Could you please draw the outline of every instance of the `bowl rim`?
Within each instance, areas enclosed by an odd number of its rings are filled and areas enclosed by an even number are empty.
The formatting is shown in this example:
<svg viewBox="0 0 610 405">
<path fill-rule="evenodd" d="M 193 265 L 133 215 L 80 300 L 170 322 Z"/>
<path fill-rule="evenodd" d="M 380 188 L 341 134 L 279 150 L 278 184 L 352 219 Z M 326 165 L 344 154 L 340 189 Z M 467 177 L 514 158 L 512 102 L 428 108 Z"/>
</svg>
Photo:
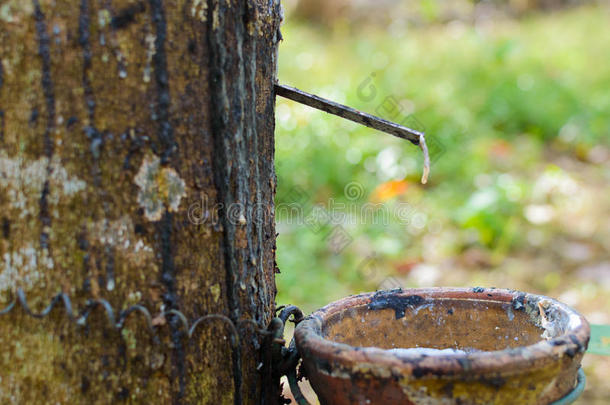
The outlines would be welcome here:
<svg viewBox="0 0 610 405">
<path fill-rule="evenodd" d="M 357 371 L 363 366 L 369 371 L 379 376 L 398 375 L 412 375 L 419 377 L 426 375 L 444 376 L 500 372 L 505 375 L 527 372 L 561 361 L 565 355 L 573 358 L 577 355 L 586 351 L 590 335 L 590 327 L 585 318 L 569 306 L 546 296 L 505 289 L 476 287 L 472 288 L 438 287 L 401 289 L 372 292 L 349 296 L 329 304 L 313 313 L 297 325 L 294 334 L 296 346 L 304 361 L 315 360 L 330 372 L 335 370 Z M 322 336 L 322 325 L 331 315 L 349 308 L 370 304 L 380 294 L 405 297 L 419 296 L 425 299 L 446 299 L 488 301 L 511 304 L 514 310 L 519 310 L 527 304 L 532 305 L 542 300 L 548 300 L 551 306 L 567 316 L 567 326 L 565 332 L 548 340 L 542 340 L 533 344 L 500 350 L 465 353 L 450 353 L 431 356 L 416 353 L 402 354 L 393 353 L 388 350 L 375 347 L 359 347 L 333 341 Z"/>
</svg>

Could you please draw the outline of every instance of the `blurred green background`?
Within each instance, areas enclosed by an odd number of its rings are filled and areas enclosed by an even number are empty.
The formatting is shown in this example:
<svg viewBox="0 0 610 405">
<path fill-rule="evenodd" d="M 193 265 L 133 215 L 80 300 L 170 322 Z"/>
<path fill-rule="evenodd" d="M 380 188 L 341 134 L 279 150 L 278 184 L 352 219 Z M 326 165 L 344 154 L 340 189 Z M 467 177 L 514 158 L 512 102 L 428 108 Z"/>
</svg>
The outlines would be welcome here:
<svg viewBox="0 0 610 405">
<path fill-rule="evenodd" d="M 286 12 L 279 62 L 279 81 L 426 132 L 433 162 L 429 183 L 421 185 L 422 153 L 410 143 L 278 97 L 276 114 L 277 222 L 278 304 L 296 304 L 308 313 L 346 295 L 383 288 L 431 286 L 494 286 L 550 295 L 578 309 L 593 323 L 610 323 L 610 62 L 610 6 L 606 3 L 576 5 L 572 2 L 530 0 L 486 2 L 425 0 L 419 1 L 284 1 Z M 590 382 L 580 404 L 610 404 L 609 358 L 587 354 L 584 364 Z"/>
</svg>

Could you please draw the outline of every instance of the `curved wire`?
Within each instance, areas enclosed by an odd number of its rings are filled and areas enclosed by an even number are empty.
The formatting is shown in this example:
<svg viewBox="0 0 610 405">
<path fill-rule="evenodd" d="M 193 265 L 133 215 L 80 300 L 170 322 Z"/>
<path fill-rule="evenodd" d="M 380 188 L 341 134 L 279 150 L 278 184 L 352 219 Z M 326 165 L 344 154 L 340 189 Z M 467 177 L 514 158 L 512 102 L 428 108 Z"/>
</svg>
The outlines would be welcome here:
<svg viewBox="0 0 610 405">
<path fill-rule="evenodd" d="M 0 315 L 4 315 L 9 313 L 12 310 L 16 303 L 16 300 L 12 300 L 10 304 L 6 307 L 0 311 Z"/>
<path fill-rule="evenodd" d="M 240 330 L 250 329 L 256 333 L 266 337 L 278 333 L 283 334 L 283 325 L 291 315 L 294 323 L 299 323 L 303 318 L 303 313 L 296 307 L 290 306 L 283 309 L 280 315 L 281 319 L 273 318 L 268 328 L 264 329 L 253 319 L 243 319 L 235 321 L 222 314 L 209 314 L 199 317 L 190 324 L 185 314 L 176 309 L 164 310 L 159 316 L 169 321 L 177 320 L 179 328 L 184 330 L 186 337 L 190 340 L 200 325 L 210 324 L 214 321 L 220 321 L 225 325 L 229 333 L 229 342 L 231 347 L 233 368 L 233 377 L 237 403 L 241 403 L 242 382 L 241 363 Z M 73 309 L 72 303 L 68 295 L 62 292 L 55 295 L 47 306 L 40 312 L 34 312 L 29 306 L 25 292 L 20 287 L 16 293 L 16 298 L 0 311 L 0 315 L 5 315 L 9 313 L 19 304 L 27 315 L 37 319 L 41 319 L 47 317 L 57 305 L 62 304 L 69 319 L 80 326 L 86 326 L 91 312 L 99 307 L 103 309 L 109 324 L 113 329 L 120 331 L 125 327 L 126 319 L 136 312 L 145 318 L 147 330 L 151 333 L 154 341 L 159 342 L 159 337 L 150 312 L 147 308 L 141 305 L 133 305 L 119 312 L 115 311 L 109 301 L 102 299 L 88 299 L 77 318 Z M 272 366 L 286 370 L 285 366 L 290 365 L 290 370 L 296 370 L 297 355 L 295 347 L 281 364 Z M 279 323 L 282 328 L 278 331 L 273 330 L 272 326 Z M 279 344 L 284 339 L 271 339 L 272 344 Z"/>
<path fill-rule="evenodd" d="M 162 314 L 163 317 L 167 319 L 168 315 L 172 315 L 177 316 L 177 318 L 180 322 L 184 331 L 189 338 L 190 338 L 189 329 L 189 324 L 188 320 L 184 314 L 180 311 L 175 309 L 169 309 L 171 310 L 164 311 Z"/>
<path fill-rule="evenodd" d="M 300 359 L 300 355 L 296 347 L 296 343 L 294 338 L 290 341 L 289 350 L 289 360 L 288 369 L 286 374 L 289 384 L 290 389 L 293 396 L 298 405 L 310 405 L 310 404 L 303 394 L 298 384 L 298 379 L 296 374 L 297 368 L 298 363 Z"/>
<path fill-rule="evenodd" d="M 130 314 L 135 313 L 139 313 L 143 315 L 146 321 L 147 327 L 150 333 L 154 332 L 154 327 L 152 323 L 152 318 L 147 308 L 141 305 L 134 305 L 122 311 L 121 311 L 117 325 L 116 325 L 118 329 L 122 329 L 124 327 L 126 319 L 128 318 Z"/>
<path fill-rule="evenodd" d="M 115 319 L 114 311 L 112 307 L 108 301 L 104 299 L 89 299 L 86 303 L 85 308 L 77 321 L 77 324 L 84 326 L 92 309 L 100 306 L 104 309 L 109 322 L 112 327 L 118 329 Z"/>
<path fill-rule="evenodd" d="M 292 321 L 296 325 L 301 322 L 304 318 L 302 311 L 298 307 L 291 305 L 283 308 L 278 316 L 282 321 L 284 323 L 286 323 L 292 314 Z"/>
<path fill-rule="evenodd" d="M 287 377 L 289 384 L 290 389 L 293 396 L 298 405 L 311 405 L 304 396 L 299 387 L 296 375 L 296 367 L 288 371 Z"/>
<path fill-rule="evenodd" d="M 33 318 L 40 319 L 47 317 L 58 305 L 63 304 L 66 315 L 79 326 L 85 326 L 92 311 L 99 307 L 103 308 L 109 323 L 114 329 L 120 330 L 124 328 L 127 320 L 132 314 L 137 313 L 144 317 L 147 330 L 152 333 L 156 331 L 150 311 L 144 306 L 139 304 L 130 306 L 118 312 L 114 310 L 110 302 L 104 299 L 88 299 L 80 312 L 75 312 L 70 297 L 62 292 L 54 295 L 48 305 L 41 312 L 35 312 L 30 308 L 26 294 L 20 287 L 15 293 L 16 297 L 5 307 L 0 310 L 0 316 L 5 315 L 14 310 L 17 305 L 21 306 L 25 313 Z M 235 322 L 225 315 L 219 314 L 208 314 L 194 320 L 191 325 L 184 313 L 176 309 L 165 310 L 160 315 L 164 318 L 176 317 L 188 338 L 192 337 L 198 326 L 213 320 L 219 320 L 226 324 L 229 331 L 231 343 L 234 347 L 239 341 L 239 330 L 249 329 L 265 337 L 273 333 L 263 328 L 253 319 L 242 319 Z"/>
<path fill-rule="evenodd" d="M 251 326 L 254 331 L 259 334 L 264 336 L 268 336 L 273 334 L 273 333 L 267 330 L 261 328 L 261 327 L 257 322 L 252 319 L 247 318 L 249 319 L 242 319 L 236 322 L 236 325 L 239 326 L 243 324 L 247 327 L 247 326 Z M 245 329 L 245 327 L 242 328 Z"/>
<path fill-rule="evenodd" d="M 17 291 L 17 299 L 24 310 L 27 314 L 35 318 L 40 319 L 48 316 L 58 302 L 61 300 L 63 303 L 67 314 L 70 319 L 73 319 L 74 315 L 73 315 L 71 302 L 68 296 L 64 293 L 60 293 L 54 296 L 51 301 L 48 305 L 43 311 L 39 313 L 35 313 L 29 308 L 25 294 L 23 290 L 20 287 Z"/>
<path fill-rule="evenodd" d="M 189 338 L 192 336 L 197 326 L 206 322 L 217 320 L 221 321 L 226 324 L 230 332 L 230 338 L 232 346 L 237 347 L 239 342 L 238 339 L 238 333 L 237 329 L 235 325 L 231 319 L 223 315 L 219 314 L 210 314 L 201 317 L 196 320 L 188 330 L 188 334 Z"/>
<path fill-rule="evenodd" d="M 234 372 L 233 374 L 235 394 L 235 403 L 242 403 L 241 395 L 242 389 L 241 360 L 241 353 L 237 328 L 231 319 L 221 314 L 208 314 L 197 319 L 192 325 L 188 332 L 190 338 L 198 326 L 207 322 L 215 321 L 222 321 L 227 326 L 230 333 L 230 342 L 232 350 L 232 359 Z"/>
</svg>

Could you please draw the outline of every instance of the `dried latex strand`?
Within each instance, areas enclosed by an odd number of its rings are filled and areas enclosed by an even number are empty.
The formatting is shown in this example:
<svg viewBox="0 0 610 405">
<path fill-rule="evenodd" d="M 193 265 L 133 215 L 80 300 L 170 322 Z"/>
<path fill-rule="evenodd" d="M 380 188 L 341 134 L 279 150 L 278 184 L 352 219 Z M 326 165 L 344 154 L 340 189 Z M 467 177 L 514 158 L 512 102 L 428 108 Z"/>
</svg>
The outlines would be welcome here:
<svg viewBox="0 0 610 405">
<path fill-rule="evenodd" d="M 430 159 L 428 150 L 424 135 L 422 134 L 419 138 L 419 145 L 423 153 L 424 157 L 424 163 L 423 172 L 421 180 L 422 185 L 427 183 L 430 171 Z"/>
</svg>

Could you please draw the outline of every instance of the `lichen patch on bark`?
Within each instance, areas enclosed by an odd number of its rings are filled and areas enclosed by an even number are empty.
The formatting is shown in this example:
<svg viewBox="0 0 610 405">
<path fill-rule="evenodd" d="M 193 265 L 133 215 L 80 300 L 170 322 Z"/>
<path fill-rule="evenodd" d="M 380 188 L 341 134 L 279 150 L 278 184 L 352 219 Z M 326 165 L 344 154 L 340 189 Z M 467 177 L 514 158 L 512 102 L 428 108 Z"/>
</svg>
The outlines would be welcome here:
<svg viewBox="0 0 610 405">
<path fill-rule="evenodd" d="M 30 16 L 33 12 L 33 7 L 31 2 L 25 2 L 21 0 L 9 0 L 0 6 L 0 20 L 1 20 L 7 23 L 16 23 L 20 22 L 20 17 L 25 15 Z"/>
<path fill-rule="evenodd" d="M 5 151 L 0 150 L 0 186 L 7 197 L 10 208 L 15 209 L 19 218 L 24 218 L 37 213 L 39 208 L 39 200 L 47 176 L 48 158 L 42 157 L 36 160 L 27 161 L 21 157 L 9 157 Z M 86 183 L 74 175 L 70 175 L 62 165 L 60 157 L 56 155 L 51 159 L 49 180 L 50 186 L 50 194 L 48 200 L 51 207 L 57 206 L 63 196 L 72 196 L 85 189 Z M 52 211 L 55 217 L 60 214 L 56 211 Z"/>
<path fill-rule="evenodd" d="M 133 264 L 141 264 L 141 261 L 149 258 L 154 260 L 153 249 L 149 246 L 141 239 L 135 236 L 133 222 L 129 216 L 124 216 L 114 221 L 109 221 L 105 219 L 95 222 L 90 228 L 90 233 L 94 240 L 105 246 L 111 247 L 124 254 L 136 256 L 130 262 Z"/>
<path fill-rule="evenodd" d="M 207 18 L 207 2 L 203 0 L 193 0 L 193 2 L 191 8 L 191 16 L 195 18 L 196 18 L 202 22 L 205 22 Z"/>
<path fill-rule="evenodd" d="M 110 291 L 114 290 L 117 284 L 122 285 L 128 283 L 124 277 L 130 271 L 137 271 L 152 278 L 157 277 L 158 268 L 153 248 L 135 234 L 134 225 L 130 217 L 126 215 L 116 220 L 109 221 L 105 219 L 92 223 L 88 228 L 92 247 L 96 250 L 113 252 L 115 266 L 120 267 L 109 274 L 106 270 L 106 289 Z M 131 291 L 127 298 L 127 304 L 133 304 L 138 303 L 142 295 L 140 291 Z M 101 270 L 92 266 L 95 272 Z M 95 282 L 96 277 L 92 277 L 92 283 Z M 104 259 L 100 256 L 99 260 Z"/>
<path fill-rule="evenodd" d="M 218 302 L 219 298 L 220 298 L 221 290 L 220 285 L 217 283 L 211 286 L 210 286 L 209 290 L 212 295 L 214 302 Z"/>
<path fill-rule="evenodd" d="M 174 212 L 178 211 L 181 199 L 186 195 L 186 188 L 185 183 L 174 169 L 169 167 L 162 167 L 160 158 L 152 155 L 147 155 L 144 159 L 138 172 L 134 180 L 140 189 L 138 196 L 138 202 L 143 209 L 146 218 L 150 221 L 156 221 L 160 220 L 166 208 L 170 211 Z"/>
<path fill-rule="evenodd" d="M 146 83 L 150 82 L 151 74 L 151 66 L 153 58 L 156 52 L 155 44 L 156 36 L 150 33 L 145 36 L 146 50 L 146 64 L 143 70 L 143 81 Z"/>
<path fill-rule="evenodd" d="M 48 254 L 48 250 L 44 249 L 40 251 L 30 244 L 10 252 L 4 253 L 0 261 L 0 292 L 8 291 L 13 292 L 17 288 L 21 288 L 26 291 L 32 289 L 41 279 L 41 269 L 49 270 L 53 268 L 54 264 L 52 259 Z"/>
<path fill-rule="evenodd" d="M 49 182 L 49 192 L 46 200 L 50 214 L 55 218 L 59 218 L 64 204 L 69 203 L 71 199 L 84 190 L 87 184 L 76 176 L 70 174 L 62 164 L 61 159 L 58 155 L 54 155 L 49 162 L 49 158 L 45 156 L 32 160 L 20 156 L 14 157 L 9 156 L 5 150 L 0 150 L 0 188 L 3 192 L 4 208 L 3 213 L 9 226 L 11 221 L 23 221 L 23 224 L 14 224 L 16 233 L 18 229 L 31 227 L 40 213 L 40 200 L 45 183 Z M 16 239 L 12 239 L 10 243 L 3 243 L 0 249 L 3 253 L 0 259 L 0 291 L 14 291 L 17 287 L 28 291 L 45 281 L 44 272 L 54 268 L 54 261 L 48 249 L 40 247 L 35 237 L 23 237 Z"/>
</svg>

